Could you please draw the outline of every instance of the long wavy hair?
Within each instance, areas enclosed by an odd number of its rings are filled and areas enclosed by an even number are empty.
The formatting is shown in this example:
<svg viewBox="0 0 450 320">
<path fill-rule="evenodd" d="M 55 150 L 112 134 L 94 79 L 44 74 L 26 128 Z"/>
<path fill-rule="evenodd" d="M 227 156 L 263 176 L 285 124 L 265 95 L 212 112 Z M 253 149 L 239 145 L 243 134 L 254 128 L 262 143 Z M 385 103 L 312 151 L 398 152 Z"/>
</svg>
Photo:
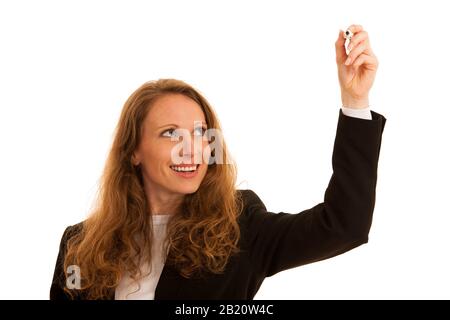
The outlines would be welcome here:
<svg viewBox="0 0 450 320">
<path fill-rule="evenodd" d="M 77 265 L 81 272 L 81 291 L 63 288 L 72 297 L 83 292 L 85 299 L 104 299 L 115 289 L 126 272 L 136 281 L 143 276 L 140 265 L 143 260 L 150 261 L 153 232 L 150 207 L 144 191 L 142 174 L 140 166 L 133 166 L 132 155 L 140 142 L 143 122 L 150 108 L 158 98 L 168 94 L 182 94 L 194 100 L 203 110 L 208 127 L 221 130 L 219 120 L 207 100 L 193 87 L 182 81 L 174 79 L 161 79 L 144 83 L 128 98 L 122 110 L 119 122 L 115 130 L 113 142 L 100 181 L 95 204 L 87 219 L 82 222 L 82 229 L 67 240 L 67 248 L 64 264 L 65 276 L 68 277 L 67 268 L 71 265 Z M 208 272 L 217 274 L 223 273 L 230 257 L 240 251 L 238 246 L 240 234 L 238 218 L 242 210 L 242 199 L 236 189 L 237 168 L 222 138 L 221 145 L 223 164 L 210 163 L 207 172 L 197 191 L 186 195 L 179 213 L 172 215 L 167 225 L 165 247 L 168 253 L 165 263 L 174 267 L 183 277 L 188 278 Z"/>
</svg>

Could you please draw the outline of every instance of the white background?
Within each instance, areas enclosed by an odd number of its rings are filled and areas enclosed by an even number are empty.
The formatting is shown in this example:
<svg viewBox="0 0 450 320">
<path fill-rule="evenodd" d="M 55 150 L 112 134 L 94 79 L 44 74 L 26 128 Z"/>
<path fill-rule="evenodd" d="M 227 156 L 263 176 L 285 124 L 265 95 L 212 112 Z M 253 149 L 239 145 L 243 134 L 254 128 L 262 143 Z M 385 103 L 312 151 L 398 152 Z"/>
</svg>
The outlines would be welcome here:
<svg viewBox="0 0 450 320">
<path fill-rule="evenodd" d="M 1 1 L 0 6 L 0 258 L 0 299 L 47 299 L 61 237 L 65 227 L 84 220 L 89 211 L 123 103 L 132 92 L 145 81 L 161 78 L 178 78 L 191 84 L 206 96 L 219 115 L 227 142 L 239 167 L 239 187 L 254 189 L 270 211 L 297 213 L 323 201 L 323 195 L 331 175 L 331 157 L 339 110 L 341 105 L 334 46 L 339 30 L 360 23 L 368 33 L 372 47 L 380 62 L 375 82 L 370 94 L 370 108 L 387 118 L 380 155 L 376 205 L 369 243 L 335 258 L 282 272 L 266 279 L 254 299 L 387 299 L 450 298 L 449 217 L 449 70 L 450 50 L 447 31 L 450 27 L 445 1 L 315 1 L 302 4 L 298 1 L 78 1 Z"/>
</svg>

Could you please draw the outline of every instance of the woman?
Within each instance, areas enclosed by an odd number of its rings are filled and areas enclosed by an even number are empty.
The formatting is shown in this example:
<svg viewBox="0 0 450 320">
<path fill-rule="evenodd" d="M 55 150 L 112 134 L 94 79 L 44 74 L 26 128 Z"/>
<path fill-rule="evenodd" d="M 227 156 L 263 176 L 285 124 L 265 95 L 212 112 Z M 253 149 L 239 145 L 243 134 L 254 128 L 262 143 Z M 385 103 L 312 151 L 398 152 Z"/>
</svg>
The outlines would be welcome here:
<svg viewBox="0 0 450 320">
<path fill-rule="evenodd" d="M 343 106 L 340 110 L 332 159 L 333 173 L 322 203 L 296 214 L 268 212 L 259 197 L 252 190 L 235 190 L 236 169 L 221 138 L 219 121 L 206 99 L 196 90 L 182 81 L 166 79 L 145 83 L 130 96 L 123 109 L 102 178 L 97 206 L 88 219 L 65 230 L 61 242 L 50 293 L 50 299 L 252 299 L 265 278 L 285 270 L 338 255 L 367 242 L 374 207 L 378 160 L 382 135 L 386 118 L 368 109 L 368 95 L 375 78 L 378 62 L 370 47 L 368 36 L 360 25 L 351 25 L 349 29 L 353 32 L 348 58 L 344 46 L 344 36 L 341 30 L 336 43 L 336 57 Z M 214 142 L 206 132 L 214 130 Z"/>
</svg>

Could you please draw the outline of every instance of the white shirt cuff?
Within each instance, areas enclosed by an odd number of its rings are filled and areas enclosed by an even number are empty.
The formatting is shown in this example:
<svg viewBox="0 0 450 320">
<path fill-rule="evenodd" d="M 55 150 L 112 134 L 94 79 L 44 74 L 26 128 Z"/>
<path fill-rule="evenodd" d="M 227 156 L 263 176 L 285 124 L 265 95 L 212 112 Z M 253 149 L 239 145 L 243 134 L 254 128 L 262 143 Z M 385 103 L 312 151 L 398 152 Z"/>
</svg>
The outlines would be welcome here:
<svg viewBox="0 0 450 320">
<path fill-rule="evenodd" d="M 370 111 L 370 107 L 362 108 L 364 109 L 359 109 L 349 108 L 342 106 L 341 108 L 344 115 L 352 117 L 364 119 L 368 120 L 372 120 L 372 116 Z"/>
</svg>

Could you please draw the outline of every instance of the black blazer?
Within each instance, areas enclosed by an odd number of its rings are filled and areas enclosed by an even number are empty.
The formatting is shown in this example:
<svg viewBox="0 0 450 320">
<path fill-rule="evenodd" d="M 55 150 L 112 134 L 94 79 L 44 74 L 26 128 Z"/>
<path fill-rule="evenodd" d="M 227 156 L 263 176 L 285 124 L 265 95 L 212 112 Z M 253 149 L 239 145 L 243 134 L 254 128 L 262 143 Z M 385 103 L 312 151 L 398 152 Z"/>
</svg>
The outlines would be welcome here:
<svg viewBox="0 0 450 320">
<path fill-rule="evenodd" d="M 253 299 L 264 279 L 284 270 L 336 256 L 367 242 L 375 203 L 378 162 L 382 136 L 386 118 L 371 110 L 372 120 L 367 120 L 345 116 L 340 109 L 332 159 L 333 173 L 324 196 L 325 201 L 297 214 L 268 212 L 260 198 L 251 190 L 240 190 L 244 200 L 244 213 L 240 216 L 241 238 L 239 244 L 242 252 L 235 256 L 231 257 L 224 273 L 203 278 L 185 279 L 172 268 L 165 265 L 155 291 L 155 300 L 170 299 Z M 65 279 L 62 267 L 68 238 L 80 230 L 82 223 L 66 228 L 62 238 L 50 292 L 50 299 L 68 299 L 63 290 Z M 113 289 L 107 299 L 115 299 Z M 78 299 L 84 299 L 81 294 Z"/>
</svg>

